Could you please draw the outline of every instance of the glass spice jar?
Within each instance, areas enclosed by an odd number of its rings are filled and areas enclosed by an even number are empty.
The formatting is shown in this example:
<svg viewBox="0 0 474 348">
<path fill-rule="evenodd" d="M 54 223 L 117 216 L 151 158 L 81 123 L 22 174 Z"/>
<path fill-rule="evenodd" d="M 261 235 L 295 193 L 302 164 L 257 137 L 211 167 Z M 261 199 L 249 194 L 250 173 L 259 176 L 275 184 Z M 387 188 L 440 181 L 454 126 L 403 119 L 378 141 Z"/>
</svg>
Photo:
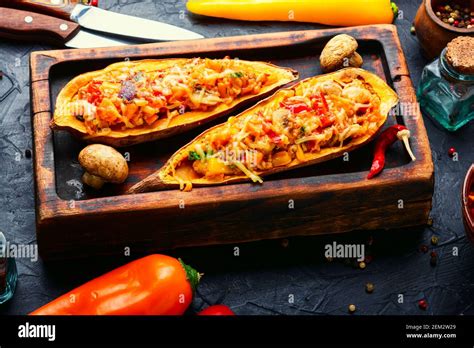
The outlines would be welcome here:
<svg viewBox="0 0 474 348">
<path fill-rule="evenodd" d="M 442 126 L 449 131 L 456 131 L 474 118 L 474 54 L 474 38 L 462 36 L 455 39 L 449 43 L 447 47 L 443 50 L 439 58 L 426 66 L 423 71 L 420 83 L 417 90 L 417 95 L 420 105 L 422 111 L 436 121 Z"/>
<path fill-rule="evenodd" d="M 16 287 L 17 277 L 17 271 L 15 259 L 11 258 L 8 258 L 7 251 L 7 243 L 5 237 L 1 231 L 0 234 L 0 304 L 2 304 L 9 300 L 13 295 Z"/>
</svg>

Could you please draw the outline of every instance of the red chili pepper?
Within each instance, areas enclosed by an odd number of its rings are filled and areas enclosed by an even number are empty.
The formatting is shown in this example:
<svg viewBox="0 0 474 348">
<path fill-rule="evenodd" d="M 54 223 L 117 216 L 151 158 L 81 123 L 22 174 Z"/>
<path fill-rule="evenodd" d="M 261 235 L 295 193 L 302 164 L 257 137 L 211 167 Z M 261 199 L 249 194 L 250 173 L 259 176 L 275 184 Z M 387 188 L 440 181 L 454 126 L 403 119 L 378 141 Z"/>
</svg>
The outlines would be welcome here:
<svg viewBox="0 0 474 348">
<path fill-rule="evenodd" d="M 329 117 L 325 116 L 321 116 L 320 119 L 322 124 L 322 128 L 325 128 L 331 126 L 334 122 L 334 120 L 331 120 Z"/>
<path fill-rule="evenodd" d="M 269 126 L 272 122 L 268 120 L 265 121 L 267 122 L 263 124 L 263 129 L 265 133 L 270 139 L 272 142 L 277 144 L 281 142 L 281 136 L 279 135 L 274 131 Z M 268 122 L 268 126 L 267 124 Z"/>
<path fill-rule="evenodd" d="M 376 142 L 375 145 L 374 157 L 370 171 L 367 177 L 369 179 L 371 179 L 379 174 L 383 170 L 385 163 L 385 153 L 388 147 L 389 147 L 398 139 L 403 141 L 408 152 L 413 161 L 415 158 L 410 148 L 408 140 L 410 133 L 406 127 L 402 125 L 393 125 L 381 133 Z"/>
<path fill-rule="evenodd" d="M 329 109 L 328 104 L 324 95 L 321 91 L 320 93 L 320 97 L 322 101 L 323 106 L 324 110 L 323 108 L 324 113 L 328 113 L 329 111 Z"/>
<path fill-rule="evenodd" d="M 235 314 L 228 306 L 224 305 L 215 305 L 208 307 L 197 314 L 200 316 L 235 316 Z"/>
<path fill-rule="evenodd" d="M 102 81 L 93 81 L 87 88 L 87 92 L 89 95 L 87 99 L 88 102 L 95 105 L 99 105 L 101 102 L 103 98 L 102 93 L 99 88 L 99 87 L 102 83 Z"/>
<path fill-rule="evenodd" d="M 320 120 L 322 125 L 321 129 L 328 127 L 334 124 L 334 120 L 331 120 L 329 116 L 330 112 L 328 104 L 326 99 L 323 93 L 321 91 L 318 95 L 314 95 L 312 96 L 313 108 L 316 112 L 318 117 L 320 117 Z"/>
<path fill-rule="evenodd" d="M 280 103 L 280 107 L 283 107 L 291 111 L 292 113 L 297 114 L 303 112 L 308 112 L 313 110 L 307 105 L 308 104 L 302 103 L 290 104 Z"/>
<path fill-rule="evenodd" d="M 277 134 L 271 129 L 269 128 L 265 131 L 266 133 L 269 137 L 269 138 L 273 139 L 273 138 L 277 137 Z"/>
<path fill-rule="evenodd" d="M 320 116 L 329 113 L 329 107 L 326 99 L 323 93 L 321 91 L 320 93 L 311 97 L 313 110 L 316 111 L 317 115 Z"/>
</svg>

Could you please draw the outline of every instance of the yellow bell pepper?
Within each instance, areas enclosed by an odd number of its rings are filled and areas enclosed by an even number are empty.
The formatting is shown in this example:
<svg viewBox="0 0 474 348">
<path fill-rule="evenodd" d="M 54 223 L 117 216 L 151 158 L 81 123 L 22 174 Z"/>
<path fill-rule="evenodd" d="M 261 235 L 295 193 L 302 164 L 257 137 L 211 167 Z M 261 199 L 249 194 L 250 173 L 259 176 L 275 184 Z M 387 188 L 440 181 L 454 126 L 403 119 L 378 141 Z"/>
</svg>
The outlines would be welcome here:
<svg viewBox="0 0 474 348">
<path fill-rule="evenodd" d="M 335 26 L 352 26 L 374 24 L 387 24 L 392 23 L 397 9 L 396 5 L 387 0 L 188 0 L 187 9 L 191 12 L 196 14 L 230 19 L 254 21 L 286 21 L 309 22 Z"/>
</svg>

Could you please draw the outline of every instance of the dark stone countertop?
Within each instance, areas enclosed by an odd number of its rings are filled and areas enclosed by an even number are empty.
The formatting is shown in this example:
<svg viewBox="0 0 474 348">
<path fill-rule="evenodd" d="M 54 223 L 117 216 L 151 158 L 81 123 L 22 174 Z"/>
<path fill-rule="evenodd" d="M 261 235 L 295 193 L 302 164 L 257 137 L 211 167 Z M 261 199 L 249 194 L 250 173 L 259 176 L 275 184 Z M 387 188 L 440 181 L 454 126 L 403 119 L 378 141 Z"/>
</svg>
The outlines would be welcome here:
<svg viewBox="0 0 474 348">
<path fill-rule="evenodd" d="M 432 214 L 434 223 L 432 227 L 399 231 L 359 232 L 327 237 L 291 238 L 287 247 L 283 247 L 281 241 L 268 241 L 240 245 L 240 256 L 234 256 L 234 245 L 172 251 L 205 273 L 191 311 L 198 310 L 206 304 L 222 302 L 232 307 L 237 314 L 346 314 L 348 303 L 357 304 L 358 314 L 474 314 L 474 249 L 465 236 L 461 218 L 460 201 L 460 189 L 467 169 L 474 161 L 474 122 L 453 134 L 439 129 L 430 120 L 425 118 L 435 165 L 435 191 Z M 0 43 L 0 69 L 13 78 L 16 88 L 0 105 L 0 228 L 11 242 L 23 244 L 35 243 L 35 221 L 32 161 L 24 152 L 32 147 L 29 96 L 29 55 L 32 51 L 50 49 L 47 45 L 7 41 L 2 39 Z M 86 281 L 125 262 L 121 260 L 85 260 L 46 265 L 40 260 L 33 262 L 27 259 L 17 259 L 19 277 L 15 297 L 0 308 L 0 314 L 25 314 Z M 101 6 L 112 10 L 167 22 L 199 32 L 208 37 L 214 37 L 317 28 L 317 25 L 292 23 L 246 23 L 200 18 L 187 15 L 183 0 L 148 1 L 122 1 L 101 0 Z M 426 61 L 422 58 L 416 37 L 410 34 L 410 27 L 420 1 L 397 0 L 404 17 L 396 21 L 413 82 L 417 84 Z M 324 245 L 335 240 L 339 242 L 364 242 L 373 235 L 372 261 L 364 271 L 341 262 L 329 263 L 323 259 Z M 423 243 L 438 252 L 439 260 L 437 267 L 430 267 L 430 254 L 418 250 Z M 454 162 L 447 154 L 449 147 L 455 147 L 459 154 L 459 162 Z M 376 291 L 372 294 L 365 294 L 364 287 L 367 282 L 375 283 Z M 427 311 L 420 310 L 416 302 L 425 297 L 429 304 Z M 5 77 L 0 83 L 0 96 L 9 86 Z M 439 236 L 439 246 L 430 246 L 431 235 Z M 453 247 L 458 247 L 459 255 L 453 257 Z M 399 293 L 404 295 L 404 303 L 398 303 Z"/>
</svg>

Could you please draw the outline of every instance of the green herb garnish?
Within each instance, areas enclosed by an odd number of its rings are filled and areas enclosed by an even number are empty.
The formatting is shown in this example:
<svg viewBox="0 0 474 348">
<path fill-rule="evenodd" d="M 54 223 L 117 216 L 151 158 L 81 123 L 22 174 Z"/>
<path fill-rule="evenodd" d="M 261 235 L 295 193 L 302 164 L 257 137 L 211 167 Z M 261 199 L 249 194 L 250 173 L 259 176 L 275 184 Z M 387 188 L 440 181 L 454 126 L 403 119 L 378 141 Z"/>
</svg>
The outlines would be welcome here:
<svg viewBox="0 0 474 348">
<path fill-rule="evenodd" d="M 191 161 L 200 160 L 201 158 L 199 154 L 195 151 L 189 151 L 188 155 L 188 159 Z"/>
<path fill-rule="evenodd" d="M 240 78 L 244 76 L 245 75 L 241 72 L 234 72 L 230 74 L 231 77 L 236 78 Z"/>
</svg>

